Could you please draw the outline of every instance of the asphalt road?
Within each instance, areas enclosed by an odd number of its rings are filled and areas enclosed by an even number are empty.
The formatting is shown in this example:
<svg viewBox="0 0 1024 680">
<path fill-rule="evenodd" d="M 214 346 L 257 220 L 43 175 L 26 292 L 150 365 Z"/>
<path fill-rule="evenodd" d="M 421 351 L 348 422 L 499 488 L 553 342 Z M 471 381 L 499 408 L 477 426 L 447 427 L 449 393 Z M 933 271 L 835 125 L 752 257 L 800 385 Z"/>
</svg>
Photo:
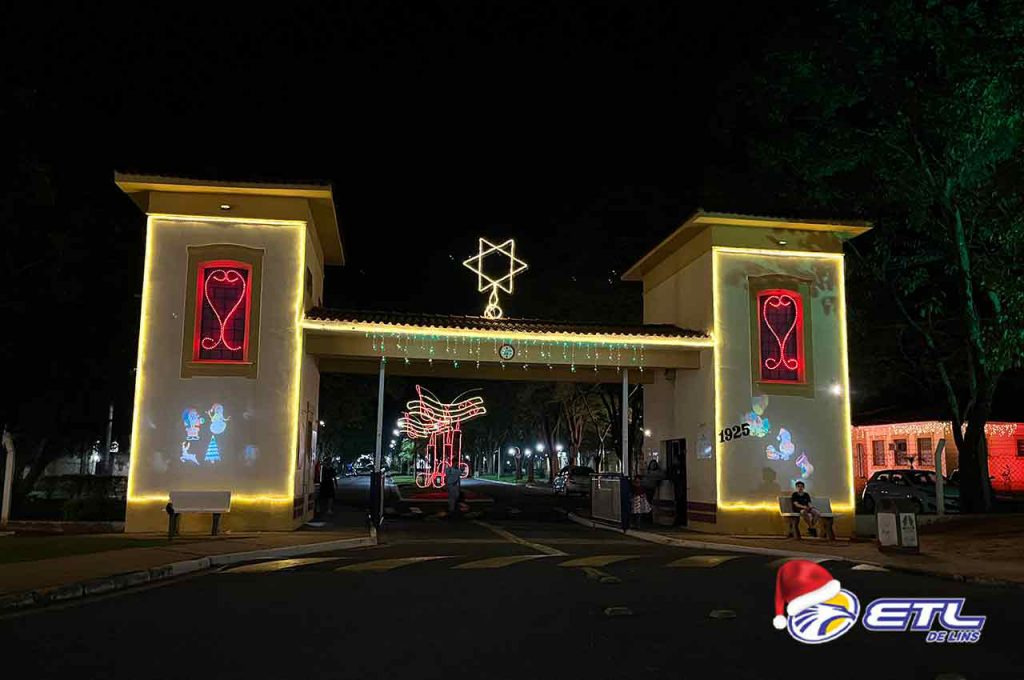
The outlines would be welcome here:
<svg viewBox="0 0 1024 680">
<path fill-rule="evenodd" d="M 857 626 L 840 639 L 818 646 L 802 645 L 772 626 L 776 558 L 661 546 L 571 524 L 551 509 L 561 501 L 548 494 L 479 486 L 498 498 L 479 520 L 443 520 L 428 513 L 387 522 L 378 546 L 290 561 L 259 562 L 63 607 L 0 619 L 5 668 L 23 667 L 25 677 L 158 678 L 515 678 L 519 680 L 551 678 L 935 678 L 946 672 L 967 678 L 1024 678 L 1024 651 L 1019 640 L 1024 590 L 967 584 L 890 572 L 862 571 L 847 563 L 822 564 L 864 603 L 882 596 L 967 597 L 965 613 L 988 616 L 982 639 L 974 645 L 927 645 L 923 633 L 874 633 Z M 732 618 L 712 618 L 717 609 L 732 612 Z"/>
</svg>

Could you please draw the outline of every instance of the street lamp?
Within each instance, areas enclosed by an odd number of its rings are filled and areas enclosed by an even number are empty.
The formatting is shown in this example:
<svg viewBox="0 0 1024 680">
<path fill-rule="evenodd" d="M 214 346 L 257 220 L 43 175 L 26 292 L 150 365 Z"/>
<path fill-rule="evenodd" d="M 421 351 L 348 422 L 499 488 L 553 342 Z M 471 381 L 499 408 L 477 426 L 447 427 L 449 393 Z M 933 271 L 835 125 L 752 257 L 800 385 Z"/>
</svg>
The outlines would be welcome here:
<svg viewBox="0 0 1024 680">
<path fill-rule="evenodd" d="M 521 460 L 524 452 L 517 446 L 509 446 L 508 453 L 514 457 L 515 461 L 515 477 L 517 480 L 521 478 Z"/>
<path fill-rule="evenodd" d="M 647 437 L 651 437 L 652 435 L 652 430 L 650 429 L 645 429 L 644 432 L 644 436 Z"/>
</svg>

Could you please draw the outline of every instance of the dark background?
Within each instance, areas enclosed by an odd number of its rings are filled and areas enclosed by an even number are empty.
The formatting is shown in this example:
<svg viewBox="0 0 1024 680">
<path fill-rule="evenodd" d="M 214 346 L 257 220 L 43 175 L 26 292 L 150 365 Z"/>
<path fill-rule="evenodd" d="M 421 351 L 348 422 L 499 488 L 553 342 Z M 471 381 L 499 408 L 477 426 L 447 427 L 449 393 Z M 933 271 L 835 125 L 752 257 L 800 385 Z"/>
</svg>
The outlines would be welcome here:
<svg viewBox="0 0 1024 680">
<path fill-rule="evenodd" d="M 519 255 L 531 265 L 504 304 L 508 316 L 639 322 L 642 290 L 618 277 L 695 209 L 802 216 L 801 206 L 786 203 L 747 166 L 747 141 L 760 134 L 748 88 L 766 51 L 794 46 L 817 30 L 814 3 L 542 2 L 374 2 L 275 5 L 269 12 L 252 5 L 151 8 L 135 3 L 115 12 L 94 4 L 45 8 L 2 16 L 3 86 L 0 110 L 3 162 L 4 284 L 2 293 L 4 374 L 2 417 L 8 423 L 57 422 L 101 435 L 109 400 L 117 404 L 115 437 L 124 442 L 129 434 L 145 218 L 113 184 L 113 171 L 231 180 L 332 182 L 349 266 L 327 272 L 327 306 L 478 314 L 485 304 L 461 260 L 475 252 L 477 236 L 517 239 Z M 858 292 L 851 289 L 851 347 L 855 410 L 864 413 L 891 406 L 928 409 L 930 399 L 896 374 L 873 371 L 888 312 L 858 305 Z"/>
</svg>

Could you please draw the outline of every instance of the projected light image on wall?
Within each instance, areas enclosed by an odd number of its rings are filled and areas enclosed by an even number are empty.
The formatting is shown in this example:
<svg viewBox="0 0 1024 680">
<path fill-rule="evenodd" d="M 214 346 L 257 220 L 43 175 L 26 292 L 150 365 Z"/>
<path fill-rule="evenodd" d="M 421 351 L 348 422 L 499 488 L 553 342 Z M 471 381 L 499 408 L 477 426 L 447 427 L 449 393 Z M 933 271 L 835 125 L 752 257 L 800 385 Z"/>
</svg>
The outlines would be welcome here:
<svg viewBox="0 0 1024 680">
<path fill-rule="evenodd" d="M 399 426 L 411 440 L 427 439 L 427 471 L 416 474 L 416 485 L 422 488 L 433 486 L 439 488 L 444 485 L 444 473 L 449 466 L 459 467 L 463 478 L 468 477 L 469 465 L 462 460 L 461 451 L 462 434 L 461 423 L 486 414 L 482 398 L 478 396 L 462 399 L 462 394 L 450 403 L 442 402 L 428 390 L 416 385 L 418 398 L 407 403 L 407 410 L 399 422 Z"/>
<path fill-rule="evenodd" d="M 225 434 L 230 417 L 225 415 L 223 405 L 215 402 L 206 412 L 206 417 L 202 416 L 195 407 L 186 407 L 181 414 L 186 438 L 180 443 L 180 462 L 196 466 L 218 463 L 222 460 L 221 448 L 216 436 Z M 254 454 L 251 459 L 256 459 Z"/>
</svg>

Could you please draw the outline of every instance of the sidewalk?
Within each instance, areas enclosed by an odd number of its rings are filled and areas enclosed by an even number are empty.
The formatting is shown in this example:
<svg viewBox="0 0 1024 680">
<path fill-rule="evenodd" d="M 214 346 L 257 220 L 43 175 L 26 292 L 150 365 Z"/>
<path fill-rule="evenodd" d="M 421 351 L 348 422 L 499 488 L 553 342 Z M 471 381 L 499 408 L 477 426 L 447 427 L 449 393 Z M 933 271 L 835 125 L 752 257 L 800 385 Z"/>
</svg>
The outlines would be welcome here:
<svg viewBox="0 0 1024 680">
<path fill-rule="evenodd" d="M 114 590 L 218 566 L 256 559 L 293 557 L 299 555 L 375 544 L 375 540 L 365 528 L 334 525 L 321 530 L 303 530 L 291 532 L 259 532 L 226 534 L 218 536 L 184 535 L 169 541 L 165 534 L 98 534 L 79 536 L 0 536 L 0 612 Z"/>
<path fill-rule="evenodd" d="M 921 550 L 919 555 L 881 553 L 873 540 L 843 539 L 833 542 L 815 539 L 800 540 L 771 536 L 748 537 L 701 533 L 679 528 L 647 526 L 639 530 L 628 530 L 626 534 L 642 540 L 703 549 L 736 550 L 783 556 L 821 556 L 959 580 L 1024 585 L 1024 515 L 995 516 L 924 526 L 919 529 Z M 591 525 L 589 517 L 578 517 L 576 521 Z"/>
</svg>

